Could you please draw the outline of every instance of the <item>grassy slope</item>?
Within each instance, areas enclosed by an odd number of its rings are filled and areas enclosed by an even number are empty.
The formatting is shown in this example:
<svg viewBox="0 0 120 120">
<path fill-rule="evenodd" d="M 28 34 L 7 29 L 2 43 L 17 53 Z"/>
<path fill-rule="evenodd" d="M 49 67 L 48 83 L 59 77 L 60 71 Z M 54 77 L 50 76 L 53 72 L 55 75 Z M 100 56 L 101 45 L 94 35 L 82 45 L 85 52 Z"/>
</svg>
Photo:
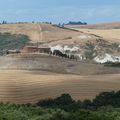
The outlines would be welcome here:
<svg viewBox="0 0 120 120">
<path fill-rule="evenodd" d="M 89 39 L 85 39 L 85 41 L 81 39 L 80 38 L 81 34 L 82 36 L 83 34 L 82 32 L 66 29 L 63 29 L 58 27 L 47 24 L 32 24 L 28 23 L 30 24 L 12 24 L 0 25 L 0 31 L 1 33 L 8 32 L 12 34 L 18 34 L 16 35 L 22 34 L 26 35 L 30 38 L 31 42 L 43 42 L 47 44 L 48 45 L 62 44 L 63 45 L 80 45 L 88 40 Z M 96 38 L 95 36 L 91 35 L 91 39 L 89 38 L 91 40 L 95 40 Z M 84 34 L 86 35 L 87 35 L 89 34 Z"/>
<path fill-rule="evenodd" d="M 40 33 L 38 26 L 35 24 L 6 24 L 4 25 L 0 25 L 0 32 L 3 33 L 7 32 L 13 34 L 20 35 L 18 34 L 26 35 L 31 39 L 29 40 L 38 41 L 39 39 L 39 31 Z"/>
</svg>

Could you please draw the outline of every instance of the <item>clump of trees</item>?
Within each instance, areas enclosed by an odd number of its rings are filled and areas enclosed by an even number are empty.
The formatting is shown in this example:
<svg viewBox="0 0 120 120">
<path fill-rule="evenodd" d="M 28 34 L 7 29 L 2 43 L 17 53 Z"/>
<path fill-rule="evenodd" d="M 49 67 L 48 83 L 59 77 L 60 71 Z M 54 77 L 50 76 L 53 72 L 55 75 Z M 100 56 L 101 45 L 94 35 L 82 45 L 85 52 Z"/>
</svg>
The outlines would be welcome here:
<svg viewBox="0 0 120 120">
<path fill-rule="evenodd" d="M 114 62 L 108 62 L 104 64 L 104 66 L 111 67 L 120 67 L 120 63 L 118 62 L 112 63 Z"/>
<path fill-rule="evenodd" d="M 69 21 L 67 24 L 63 23 L 59 23 L 57 26 L 57 27 L 62 28 L 66 29 L 65 28 L 64 26 L 67 25 L 87 25 L 87 22 L 83 22 L 79 21 L 75 22 L 76 21 Z"/>
<path fill-rule="evenodd" d="M 2 24 L 7 24 L 7 21 L 3 20 Z"/>
<path fill-rule="evenodd" d="M 95 57 L 96 53 L 95 49 L 94 51 L 95 46 L 91 43 L 86 43 L 85 48 L 85 54 L 84 52 L 86 59 L 93 59 Z"/>
<path fill-rule="evenodd" d="M 81 101 L 77 101 L 73 100 L 71 96 L 68 94 L 64 94 L 59 97 L 52 99 L 42 100 L 35 104 L 13 104 L 9 103 L 3 104 L 5 103 L 0 103 L 0 120 L 119 120 L 120 118 L 120 91 L 116 92 L 112 91 L 113 92 L 104 92 L 99 94 L 93 101 L 89 100 Z"/>
<path fill-rule="evenodd" d="M 91 100 L 84 100 L 83 102 L 79 100 L 80 101 L 77 101 L 73 100 L 69 94 L 64 94 L 61 96 L 57 98 L 53 99 L 43 100 L 38 102 L 37 105 L 39 106 L 46 107 L 57 108 L 64 109 L 66 111 L 76 111 L 80 109 L 89 109 L 94 110 L 100 107 L 104 106 L 108 106 L 110 105 L 114 107 L 120 107 L 120 91 L 116 92 L 112 91 L 113 92 L 105 92 L 101 93 L 98 95 L 97 95 L 95 99 Z"/>
<path fill-rule="evenodd" d="M 83 22 L 79 21 L 77 22 L 73 21 L 69 21 L 69 23 L 67 24 L 72 25 L 87 25 L 87 22 Z"/>
</svg>

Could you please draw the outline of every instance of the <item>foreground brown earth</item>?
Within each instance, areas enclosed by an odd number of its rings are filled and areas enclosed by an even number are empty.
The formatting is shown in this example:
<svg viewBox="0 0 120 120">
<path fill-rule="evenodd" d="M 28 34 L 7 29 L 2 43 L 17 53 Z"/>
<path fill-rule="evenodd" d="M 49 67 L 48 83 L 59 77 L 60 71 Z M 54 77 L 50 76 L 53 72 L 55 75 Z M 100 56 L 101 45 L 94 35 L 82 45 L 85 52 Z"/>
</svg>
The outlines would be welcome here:
<svg viewBox="0 0 120 120">
<path fill-rule="evenodd" d="M 32 103 L 36 102 L 41 99 L 49 98 L 58 96 L 63 93 L 70 93 L 74 99 L 78 100 L 79 99 L 83 100 L 84 99 L 91 99 L 95 97 L 95 95 L 101 92 L 106 91 L 119 90 L 120 84 L 120 74 L 116 74 L 96 75 L 92 75 L 86 76 L 74 75 L 56 74 L 52 74 L 48 73 L 44 74 L 41 72 L 18 70 L 20 71 L 12 70 L 1 70 L 0 73 L 0 101 L 6 102 L 23 103 Z"/>
</svg>

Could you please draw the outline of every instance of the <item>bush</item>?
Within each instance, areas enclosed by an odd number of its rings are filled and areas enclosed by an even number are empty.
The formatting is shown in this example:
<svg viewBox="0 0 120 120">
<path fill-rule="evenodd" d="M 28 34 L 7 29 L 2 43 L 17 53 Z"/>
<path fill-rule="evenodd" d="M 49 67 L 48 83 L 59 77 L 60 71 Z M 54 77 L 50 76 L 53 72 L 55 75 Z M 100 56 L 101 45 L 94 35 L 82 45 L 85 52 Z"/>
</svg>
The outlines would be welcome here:
<svg viewBox="0 0 120 120">
<path fill-rule="evenodd" d="M 85 57 L 88 59 L 93 59 L 95 57 L 94 54 L 95 53 L 94 49 L 94 45 L 91 43 L 86 43 L 85 50 L 86 48 L 85 53 Z"/>
<path fill-rule="evenodd" d="M 104 64 L 104 66 L 111 67 L 120 67 L 120 63 L 116 62 L 117 63 L 108 62 Z"/>
</svg>

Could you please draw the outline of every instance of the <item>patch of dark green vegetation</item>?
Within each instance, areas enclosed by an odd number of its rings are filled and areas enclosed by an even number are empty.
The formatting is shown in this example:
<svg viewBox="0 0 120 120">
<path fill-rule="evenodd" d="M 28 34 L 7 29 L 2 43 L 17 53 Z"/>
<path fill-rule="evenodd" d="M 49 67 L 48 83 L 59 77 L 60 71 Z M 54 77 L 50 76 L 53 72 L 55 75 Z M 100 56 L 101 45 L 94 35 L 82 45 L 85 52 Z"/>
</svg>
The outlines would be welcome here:
<svg viewBox="0 0 120 120">
<path fill-rule="evenodd" d="M 73 100 L 69 94 L 64 94 L 59 97 L 52 99 L 42 100 L 35 104 L 24 104 L 22 105 L 18 104 L 14 104 L 6 103 L 8 104 L 0 103 L 0 120 L 119 120 L 120 116 L 120 91 L 116 92 L 112 91 L 113 92 L 104 92 L 100 94 L 92 101 L 91 100 L 77 101 Z"/>
<path fill-rule="evenodd" d="M 96 52 L 94 48 L 96 47 L 91 43 L 89 42 L 90 43 L 86 43 L 85 48 L 85 55 L 86 59 L 92 59 L 96 56 Z"/>
<path fill-rule="evenodd" d="M 66 24 L 69 25 L 87 25 L 87 22 L 77 21 L 78 22 L 74 21 L 70 21 Z"/>
<path fill-rule="evenodd" d="M 63 39 L 64 40 L 72 39 L 72 37 L 70 36 Z"/>
<path fill-rule="evenodd" d="M 95 34 L 89 34 L 94 36 L 100 38 L 102 37 Z M 92 29 L 91 27 L 90 29 Z M 93 29 L 94 29 L 94 28 L 93 27 Z"/>
<path fill-rule="evenodd" d="M 81 31 L 70 28 L 64 27 L 61 29 L 64 29 L 76 32 L 80 32 Z"/>
<path fill-rule="evenodd" d="M 118 43 L 112 43 L 108 42 L 101 38 L 97 39 L 96 38 L 96 43 L 95 44 L 89 41 L 90 42 L 86 43 L 85 48 L 85 55 L 86 59 L 92 59 L 98 55 L 100 54 L 107 53 L 111 53 L 109 54 L 116 52 L 117 54 L 120 50 L 119 45 Z"/>
<path fill-rule="evenodd" d="M 119 48 L 120 50 L 119 45 L 118 43 L 111 43 L 106 41 L 102 39 L 98 39 L 96 40 L 98 45 L 98 46 L 102 47 L 107 50 L 107 49 L 112 50 L 118 51 L 119 53 Z"/>
<path fill-rule="evenodd" d="M 19 34 L 19 35 L 7 33 L 0 33 L 0 55 L 6 54 L 4 53 L 8 50 L 12 50 L 10 49 L 14 50 L 18 50 L 22 49 L 25 45 L 25 44 L 29 42 L 29 40 L 30 40 L 28 36 Z"/>
<path fill-rule="evenodd" d="M 104 66 L 111 67 L 120 67 L 120 63 L 116 62 L 117 63 L 108 62 L 104 64 Z"/>
<path fill-rule="evenodd" d="M 120 26 L 115 26 L 117 27 L 113 27 L 113 29 L 120 29 Z"/>
</svg>

